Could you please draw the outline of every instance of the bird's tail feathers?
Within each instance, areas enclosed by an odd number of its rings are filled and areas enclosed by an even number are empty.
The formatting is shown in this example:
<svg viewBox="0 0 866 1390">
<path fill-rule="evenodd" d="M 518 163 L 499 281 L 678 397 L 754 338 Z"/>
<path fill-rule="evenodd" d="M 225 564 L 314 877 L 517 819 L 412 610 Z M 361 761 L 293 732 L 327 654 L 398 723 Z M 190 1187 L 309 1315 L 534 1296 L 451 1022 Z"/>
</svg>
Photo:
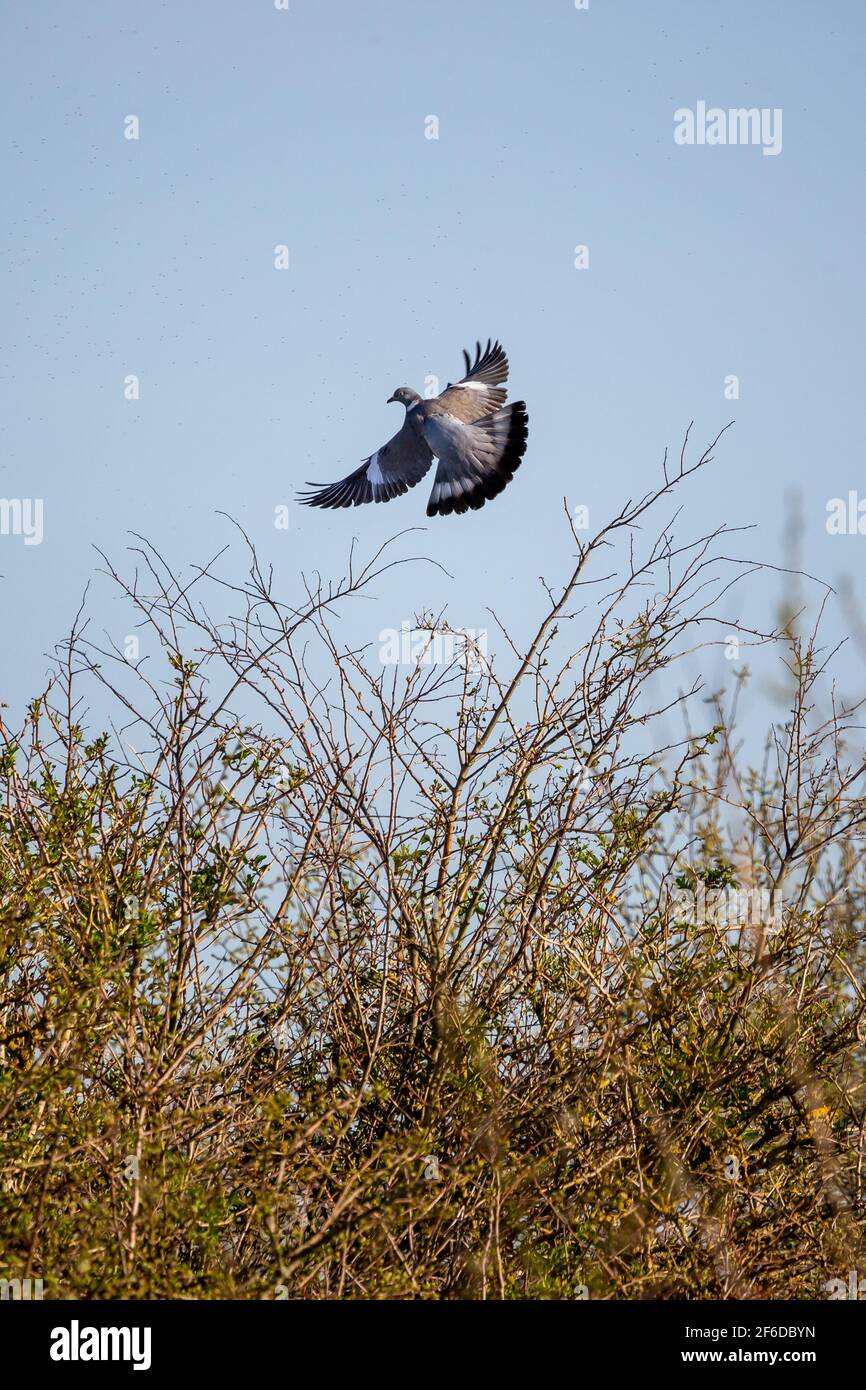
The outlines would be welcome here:
<svg viewBox="0 0 866 1390">
<path fill-rule="evenodd" d="M 527 446 L 528 418 L 525 402 L 516 401 L 462 428 L 468 448 L 462 451 L 459 460 L 441 459 L 427 508 L 427 516 L 445 515 L 479 509 L 504 490 L 521 464 Z"/>
</svg>

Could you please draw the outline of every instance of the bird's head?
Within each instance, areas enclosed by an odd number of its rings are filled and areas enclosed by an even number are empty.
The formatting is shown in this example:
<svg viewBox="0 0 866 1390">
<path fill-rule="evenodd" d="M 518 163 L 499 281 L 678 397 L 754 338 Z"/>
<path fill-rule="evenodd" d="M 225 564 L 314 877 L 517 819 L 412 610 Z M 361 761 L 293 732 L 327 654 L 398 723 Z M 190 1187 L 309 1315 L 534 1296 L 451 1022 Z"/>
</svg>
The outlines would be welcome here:
<svg viewBox="0 0 866 1390">
<path fill-rule="evenodd" d="M 416 392 L 411 388 L 403 386 L 396 389 L 392 396 L 388 398 L 388 403 L 396 402 L 404 405 L 407 411 L 415 404 L 419 402 L 420 398 Z"/>
</svg>

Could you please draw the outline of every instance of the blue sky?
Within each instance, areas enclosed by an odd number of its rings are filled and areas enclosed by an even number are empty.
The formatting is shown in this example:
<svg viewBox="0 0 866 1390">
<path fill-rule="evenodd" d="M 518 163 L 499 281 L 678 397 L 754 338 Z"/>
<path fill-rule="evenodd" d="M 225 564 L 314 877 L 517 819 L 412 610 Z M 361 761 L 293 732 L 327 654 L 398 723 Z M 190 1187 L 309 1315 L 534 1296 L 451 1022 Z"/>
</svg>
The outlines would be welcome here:
<svg viewBox="0 0 866 1390">
<path fill-rule="evenodd" d="M 398 570 L 343 618 L 346 641 L 377 641 L 379 631 L 445 605 L 455 626 L 484 627 L 488 605 L 523 635 L 544 606 L 538 578 L 563 580 L 573 551 L 561 501 L 587 505 L 595 527 L 656 481 L 664 446 L 677 450 L 689 420 L 698 445 L 736 418 L 713 466 L 686 493 L 682 536 L 719 522 L 756 527 L 742 551 L 780 563 L 790 496 L 800 497 L 803 566 L 834 583 L 847 573 L 862 590 L 866 536 L 828 536 L 826 502 L 865 486 L 859 410 L 864 372 L 863 5 L 854 3 L 592 0 L 584 12 L 568 0 L 442 0 L 437 6 L 292 0 L 286 12 L 267 0 L 190 0 L 127 7 L 107 0 L 6 0 L 2 32 L 4 153 L 2 497 L 43 499 L 43 543 L 0 534 L 3 699 L 16 704 L 41 688 L 50 648 L 66 633 L 103 548 L 122 568 L 130 531 L 147 535 L 176 566 L 202 562 L 234 536 L 223 512 L 246 527 L 291 602 L 302 571 L 341 575 L 353 535 L 370 551 L 403 527 L 424 527 L 401 544 L 442 564 Z M 426 521 L 427 481 L 391 505 L 324 514 L 292 505 L 297 485 L 340 478 L 398 428 L 403 411 L 385 400 L 396 386 L 458 376 L 464 344 L 498 335 L 511 357 L 511 392 L 528 402 L 531 441 L 523 467 L 503 496 L 474 515 Z M 674 110 L 707 105 L 782 109 L 783 150 L 772 158 L 754 146 L 677 146 Z M 94 583 L 89 600 L 95 623 L 122 644 L 129 620 L 104 584 Z M 768 579 L 753 589 L 760 619 L 779 592 Z M 289 530 L 274 529 L 274 508 L 290 504 Z M 574 269 L 575 245 L 589 247 L 589 269 Z M 274 268 L 276 245 L 289 247 L 289 270 Z M 725 400 L 725 377 L 739 377 L 739 400 Z M 127 116 L 139 118 L 139 139 L 124 138 Z M 124 397 L 128 376 L 138 376 L 139 400 Z M 429 116 L 438 118 L 439 139 L 424 138 Z"/>
</svg>

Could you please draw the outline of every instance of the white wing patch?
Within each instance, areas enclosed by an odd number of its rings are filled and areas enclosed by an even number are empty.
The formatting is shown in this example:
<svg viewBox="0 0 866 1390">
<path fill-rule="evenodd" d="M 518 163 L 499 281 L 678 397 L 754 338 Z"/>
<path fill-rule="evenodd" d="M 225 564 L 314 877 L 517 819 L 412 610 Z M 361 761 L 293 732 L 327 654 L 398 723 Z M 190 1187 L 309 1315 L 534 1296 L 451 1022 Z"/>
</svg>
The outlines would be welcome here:
<svg viewBox="0 0 866 1390">
<path fill-rule="evenodd" d="M 374 486 L 382 485 L 384 482 L 384 478 L 378 462 L 379 451 L 377 450 L 370 458 L 366 471 L 369 482 Z"/>
</svg>

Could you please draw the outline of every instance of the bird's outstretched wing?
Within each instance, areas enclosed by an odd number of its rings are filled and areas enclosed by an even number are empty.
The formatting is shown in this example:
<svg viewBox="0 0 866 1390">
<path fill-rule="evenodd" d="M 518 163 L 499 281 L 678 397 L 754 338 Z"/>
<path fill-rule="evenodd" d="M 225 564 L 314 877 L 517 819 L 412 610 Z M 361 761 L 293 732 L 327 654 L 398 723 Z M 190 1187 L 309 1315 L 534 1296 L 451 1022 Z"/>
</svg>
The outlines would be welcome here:
<svg viewBox="0 0 866 1390">
<path fill-rule="evenodd" d="M 471 423 L 463 422 L 450 413 L 436 413 L 427 418 L 423 425 L 424 435 L 439 461 L 427 509 L 427 516 L 461 513 L 483 507 L 484 503 L 504 490 L 520 464 L 526 449 L 528 430 L 528 418 L 524 401 L 518 401 Z"/>
<path fill-rule="evenodd" d="M 407 421 L 394 437 L 362 463 L 361 467 L 340 481 L 326 485 L 306 484 L 312 490 L 297 495 L 303 505 L 333 508 L 356 506 L 369 502 L 385 502 L 404 493 L 420 481 L 431 465 L 433 454 L 424 439 Z"/>
<path fill-rule="evenodd" d="M 475 361 L 471 361 L 469 353 L 463 350 L 467 374 L 455 384 L 449 383 L 438 399 L 455 418 L 467 422 L 472 422 L 491 414 L 504 405 L 507 393 L 504 387 L 507 381 L 509 365 L 505 352 L 500 343 L 488 341 L 486 347 L 482 351 L 481 342 L 477 342 Z"/>
</svg>

